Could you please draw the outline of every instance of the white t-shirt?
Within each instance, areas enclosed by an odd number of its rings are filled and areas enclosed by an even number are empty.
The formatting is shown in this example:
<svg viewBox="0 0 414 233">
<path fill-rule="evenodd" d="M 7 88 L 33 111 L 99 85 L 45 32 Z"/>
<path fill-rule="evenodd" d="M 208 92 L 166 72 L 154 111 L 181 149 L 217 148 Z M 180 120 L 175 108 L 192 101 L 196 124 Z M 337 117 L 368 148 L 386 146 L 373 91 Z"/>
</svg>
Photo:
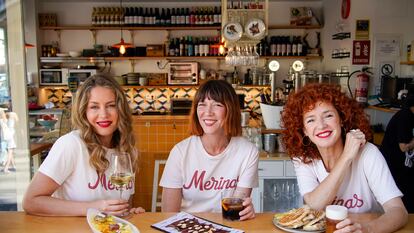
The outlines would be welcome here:
<svg viewBox="0 0 414 233">
<path fill-rule="evenodd" d="M 53 197 L 69 200 L 78 201 L 91 201 L 105 199 L 120 199 L 120 191 L 110 181 L 109 169 L 106 170 L 104 175 L 98 176 L 96 169 L 91 166 L 89 162 L 89 153 L 83 140 L 80 138 L 79 131 L 73 131 L 57 139 L 45 160 L 39 168 L 40 172 L 54 180 L 60 187 L 54 192 Z M 123 188 L 122 199 L 128 199 L 134 192 L 134 177 L 127 186 Z M 110 155 L 113 150 L 109 149 L 105 157 L 110 161 Z"/>
<path fill-rule="evenodd" d="M 397 187 L 384 158 L 376 146 L 368 142 L 364 147 L 359 157 L 352 162 L 351 168 L 351 172 L 345 175 L 344 179 L 338 190 L 337 196 L 331 204 L 342 205 L 348 208 L 349 212 L 355 213 L 374 212 L 383 212 L 382 205 L 386 202 L 393 198 L 402 196 L 403 195 Z M 295 169 L 301 194 L 303 195 L 312 191 L 329 175 L 325 168 L 322 160 L 317 160 L 309 164 L 304 164 L 297 160 L 294 160 Z"/>
<path fill-rule="evenodd" d="M 191 136 L 174 146 L 169 156 L 159 185 L 166 188 L 181 188 L 183 197 L 182 201 L 181 210 L 189 212 L 221 212 L 221 207 L 220 203 L 221 197 L 221 190 L 230 189 L 235 189 L 236 187 L 253 188 L 258 186 L 258 151 L 256 147 L 243 137 L 233 137 L 225 150 L 216 156 L 210 156 L 203 147 L 200 136 Z"/>
</svg>

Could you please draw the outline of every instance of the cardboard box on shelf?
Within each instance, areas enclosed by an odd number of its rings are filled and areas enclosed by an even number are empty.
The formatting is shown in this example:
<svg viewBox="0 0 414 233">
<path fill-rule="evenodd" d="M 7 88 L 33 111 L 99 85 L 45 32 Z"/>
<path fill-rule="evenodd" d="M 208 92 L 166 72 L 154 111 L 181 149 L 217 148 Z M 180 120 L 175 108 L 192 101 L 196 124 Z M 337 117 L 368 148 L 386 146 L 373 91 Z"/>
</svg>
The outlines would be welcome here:
<svg viewBox="0 0 414 233">
<path fill-rule="evenodd" d="M 146 56 L 153 57 L 164 56 L 164 45 L 160 44 L 148 44 L 146 48 Z"/>
<path fill-rule="evenodd" d="M 149 74 L 148 75 L 148 85 L 150 86 L 163 85 L 167 85 L 167 78 L 168 74 L 166 73 L 151 73 Z"/>
</svg>

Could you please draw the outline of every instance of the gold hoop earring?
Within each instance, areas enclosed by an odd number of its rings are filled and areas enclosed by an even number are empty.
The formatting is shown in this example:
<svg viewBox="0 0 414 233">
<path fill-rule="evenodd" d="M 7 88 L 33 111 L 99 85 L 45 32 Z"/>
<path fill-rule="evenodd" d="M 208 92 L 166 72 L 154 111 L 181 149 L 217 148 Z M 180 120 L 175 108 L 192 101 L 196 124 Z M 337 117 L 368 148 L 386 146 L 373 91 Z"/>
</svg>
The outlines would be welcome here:
<svg viewBox="0 0 414 233">
<path fill-rule="evenodd" d="M 311 145 L 311 141 L 308 136 L 304 135 L 306 136 L 303 136 L 302 141 L 302 145 L 306 147 L 306 146 L 310 146 Z M 308 139 L 308 144 L 305 144 L 304 142 L 307 137 Z"/>
</svg>

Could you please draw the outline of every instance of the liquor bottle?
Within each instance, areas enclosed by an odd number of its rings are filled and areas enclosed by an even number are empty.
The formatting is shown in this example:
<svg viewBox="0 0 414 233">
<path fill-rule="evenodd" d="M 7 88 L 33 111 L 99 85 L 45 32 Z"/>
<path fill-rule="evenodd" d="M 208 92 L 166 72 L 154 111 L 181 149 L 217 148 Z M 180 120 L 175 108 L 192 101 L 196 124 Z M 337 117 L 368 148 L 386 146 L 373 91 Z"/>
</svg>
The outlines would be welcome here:
<svg viewBox="0 0 414 233">
<path fill-rule="evenodd" d="M 171 26 L 171 13 L 169 8 L 167 8 L 165 18 L 165 22 L 166 26 Z"/>
<path fill-rule="evenodd" d="M 185 56 L 185 39 L 183 36 L 181 40 L 180 39 L 179 50 L 179 56 Z"/>
<path fill-rule="evenodd" d="M 195 56 L 200 56 L 200 52 L 199 47 L 200 49 L 199 44 L 199 39 L 197 38 L 195 38 L 194 45 L 194 50 Z"/>
<path fill-rule="evenodd" d="M 169 54 L 167 55 L 171 56 L 175 56 L 175 41 L 172 37 L 172 39 L 170 39 L 169 50 Z"/>
<path fill-rule="evenodd" d="M 129 26 L 129 18 L 130 12 L 128 7 L 124 7 L 126 8 L 123 8 L 124 14 L 124 18 L 123 25 L 128 26 Z M 115 13 L 116 15 L 116 16 L 114 24 L 119 25 L 120 15 L 120 11 L 119 13 L 117 9 Z"/>
<path fill-rule="evenodd" d="M 155 16 L 153 8 L 150 8 L 149 24 L 151 26 L 153 26 L 155 23 Z"/>
<path fill-rule="evenodd" d="M 176 25 L 176 13 L 175 8 L 172 8 L 171 17 L 170 22 L 171 20 L 171 25 L 174 26 Z"/>
<path fill-rule="evenodd" d="M 300 35 L 297 40 L 297 52 L 298 56 L 304 56 L 303 46 Z"/>
<path fill-rule="evenodd" d="M 185 12 L 185 8 L 181 8 L 180 13 L 180 24 L 181 26 L 185 26 L 186 20 Z"/>
<path fill-rule="evenodd" d="M 185 11 L 185 25 L 188 26 L 190 25 L 190 12 L 189 8 L 186 8 Z"/>
<path fill-rule="evenodd" d="M 271 40 L 270 43 L 270 52 L 271 56 L 276 56 L 277 52 L 277 45 L 276 38 L 277 37 L 273 36 L 269 39 Z"/>
<path fill-rule="evenodd" d="M 92 26 L 96 26 L 97 24 L 97 8 L 95 7 L 93 7 L 92 15 L 91 16 L 91 20 Z"/>
<path fill-rule="evenodd" d="M 188 36 L 188 43 L 187 41 L 188 47 L 188 56 L 194 56 L 194 45 L 192 39 L 192 37 L 190 36 Z"/>
<path fill-rule="evenodd" d="M 292 56 L 292 45 L 290 40 L 290 36 L 286 36 L 286 56 Z"/>
<path fill-rule="evenodd" d="M 143 16 L 143 8 L 141 7 L 137 8 L 137 7 L 134 8 L 133 25 L 136 26 L 142 26 L 143 24 L 144 19 Z"/>
<path fill-rule="evenodd" d="M 297 49 L 297 37 L 295 36 L 293 36 L 292 45 L 292 56 L 298 56 Z"/>
<path fill-rule="evenodd" d="M 179 56 L 180 54 L 180 42 L 179 38 L 176 38 L 175 41 L 175 56 Z"/>
<path fill-rule="evenodd" d="M 195 7 L 193 7 L 191 8 L 190 17 L 190 25 L 193 26 L 195 25 L 196 19 L 195 11 Z"/>
<path fill-rule="evenodd" d="M 219 20 L 218 25 L 221 25 L 222 21 L 221 6 L 219 6 L 218 9 Z"/>
<path fill-rule="evenodd" d="M 155 8 L 154 10 L 155 10 L 154 16 L 155 15 L 154 25 L 158 26 L 162 25 L 162 24 L 161 20 L 162 16 L 160 13 L 159 8 Z"/>
<path fill-rule="evenodd" d="M 216 6 L 215 5 L 214 9 L 213 24 L 215 25 L 219 25 L 219 16 L 218 7 Z"/>
</svg>

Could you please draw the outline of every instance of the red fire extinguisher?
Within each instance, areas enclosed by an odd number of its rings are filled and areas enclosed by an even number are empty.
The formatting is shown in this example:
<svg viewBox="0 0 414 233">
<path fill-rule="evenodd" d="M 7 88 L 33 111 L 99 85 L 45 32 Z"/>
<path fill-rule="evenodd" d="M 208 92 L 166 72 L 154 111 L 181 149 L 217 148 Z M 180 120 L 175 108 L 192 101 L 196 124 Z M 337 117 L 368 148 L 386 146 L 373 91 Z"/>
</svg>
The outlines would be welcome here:
<svg viewBox="0 0 414 233">
<path fill-rule="evenodd" d="M 364 67 L 360 70 L 358 70 L 351 73 L 348 77 L 348 89 L 352 98 L 354 98 L 351 91 L 349 83 L 350 79 L 353 74 L 358 73 L 356 80 L 355 95 L 355 100 L 361 104 L 366 106 L 368 99 L 369 78 L 372 73 L 372 72 L 369 71 L 370 67 Z"/>
<path fill-rule="evenodd" d="M 355 91 L 355 97 L 356 101 L 362 104 L 366 104 L 368 99 L 368 92 L 369 80 L 369 76 L 366 72 L 362 72 L 357 75 Z"/>
</svg>

